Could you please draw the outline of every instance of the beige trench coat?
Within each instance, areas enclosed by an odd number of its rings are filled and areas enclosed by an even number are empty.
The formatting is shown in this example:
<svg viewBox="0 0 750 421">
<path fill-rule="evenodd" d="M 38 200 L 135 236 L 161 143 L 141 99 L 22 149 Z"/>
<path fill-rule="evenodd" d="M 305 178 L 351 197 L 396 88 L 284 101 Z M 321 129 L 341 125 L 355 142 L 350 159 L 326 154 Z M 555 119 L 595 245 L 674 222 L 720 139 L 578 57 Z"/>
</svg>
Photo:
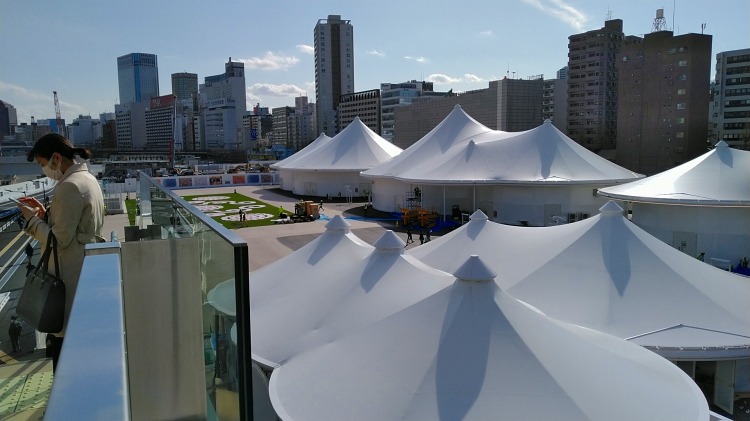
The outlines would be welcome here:
<svg viewBox="0 0 750 421">
<path fill-rule="evenodd" d="M 60 278 L 64 281 L 66 288 L 65 318 L 63 328 L 56 336 L 63 336 L 64 334 L 77 287 L 84 257 L 85 244 L 95 242 L 102 237 L 102 229 L 105 212 L 102 192 L 96 178 L 88 172 L 88 166 L 84 163 L 72 165 L 57 183 L 49 210 L 47 222 L 34 215 L 29 221 L 25 230 L 41 243 L 41 250 L 45 249 L 50 228 L 57 239 L 60 268 Z M 54 273 L 54 258 L 50 257 L 49 273 Z"/>
</svg>

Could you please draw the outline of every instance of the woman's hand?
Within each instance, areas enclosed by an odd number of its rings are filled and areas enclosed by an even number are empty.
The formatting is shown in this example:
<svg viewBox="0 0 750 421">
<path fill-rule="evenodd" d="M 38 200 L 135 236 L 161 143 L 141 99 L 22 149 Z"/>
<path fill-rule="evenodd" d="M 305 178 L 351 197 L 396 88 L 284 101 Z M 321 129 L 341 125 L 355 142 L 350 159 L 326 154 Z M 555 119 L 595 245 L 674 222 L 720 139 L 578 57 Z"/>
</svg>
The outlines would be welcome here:
<svg viewBox="0 0 750 421">
<path fill-rule="evenodd" d="M 36 198 L 30 197 L 22 197 L 18 199 L 26 206 L 18 205 L 25 219 L 27 220 L 31 219 L 34 215 L 38 216 L 39 218 L 43 218 L 46 212 L 44 207 Z"/>
</svg>

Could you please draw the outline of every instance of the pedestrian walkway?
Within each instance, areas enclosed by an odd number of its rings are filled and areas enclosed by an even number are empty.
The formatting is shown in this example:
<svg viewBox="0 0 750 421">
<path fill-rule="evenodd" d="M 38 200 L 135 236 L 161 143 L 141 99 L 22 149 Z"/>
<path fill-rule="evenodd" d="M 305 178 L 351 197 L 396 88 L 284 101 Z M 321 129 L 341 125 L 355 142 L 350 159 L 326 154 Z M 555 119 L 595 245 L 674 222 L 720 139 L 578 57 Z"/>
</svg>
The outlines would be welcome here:
<svg viewBox="0 0 750 421">
<path fill-rule="evenodd" d="M 52 386 L 53 376 L 51 359 L 40 359 L 35 361 L 26 361 L 0 365 L 0 419 L 11 421 L 42 420 Z"/>
</svg>

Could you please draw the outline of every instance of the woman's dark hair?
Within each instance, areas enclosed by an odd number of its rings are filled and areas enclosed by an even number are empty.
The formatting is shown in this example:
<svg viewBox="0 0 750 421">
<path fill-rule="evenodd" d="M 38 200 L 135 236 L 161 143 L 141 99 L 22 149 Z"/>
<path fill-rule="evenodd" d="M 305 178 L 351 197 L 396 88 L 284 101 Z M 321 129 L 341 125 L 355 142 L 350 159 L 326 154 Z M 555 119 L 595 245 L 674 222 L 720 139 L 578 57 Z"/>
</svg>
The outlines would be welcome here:
<svg viewBox="0 0 750 421">
<path fill-rule="evenodd" d="M 27 161 L 33 162 L 35 157 L 38 156 L 49 160 L 55 152 L 68 159 L 73 160 L 75 155 L 77 155 L 85 159 L 89 159 L 92 155 L 90 150 L 83 148 L 75 148 L 70 141 L 61 135 L 56 133 L 50 133 L 41 137 L 34 145 L 27 155 Z"/>
</svg>

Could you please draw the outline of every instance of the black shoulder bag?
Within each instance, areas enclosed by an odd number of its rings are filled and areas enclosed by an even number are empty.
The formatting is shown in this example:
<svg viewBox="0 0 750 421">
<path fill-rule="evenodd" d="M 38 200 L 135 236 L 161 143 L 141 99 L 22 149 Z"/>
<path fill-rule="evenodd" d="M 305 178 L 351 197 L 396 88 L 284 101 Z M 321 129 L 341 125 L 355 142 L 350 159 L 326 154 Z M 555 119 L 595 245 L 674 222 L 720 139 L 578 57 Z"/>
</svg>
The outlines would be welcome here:
<svg viewBox="0 0 750 421">
<path fill-rule="evenodd" d="M 57 250 L 57 240 L 50 229 L 46 248 L 38 264 L 31 274 L 27 277 L 25 285 L 17 304 L 16 313 L 38 331 L 45 333 L 57 333 L 62 330 L 65 310 L 66 294 L 64 282 L 59 278 L 59 264 Z M 49 258 L 51 251 L 54 256 L 55 268 L 55 275 L 48 273 Z"/>
</svg>

